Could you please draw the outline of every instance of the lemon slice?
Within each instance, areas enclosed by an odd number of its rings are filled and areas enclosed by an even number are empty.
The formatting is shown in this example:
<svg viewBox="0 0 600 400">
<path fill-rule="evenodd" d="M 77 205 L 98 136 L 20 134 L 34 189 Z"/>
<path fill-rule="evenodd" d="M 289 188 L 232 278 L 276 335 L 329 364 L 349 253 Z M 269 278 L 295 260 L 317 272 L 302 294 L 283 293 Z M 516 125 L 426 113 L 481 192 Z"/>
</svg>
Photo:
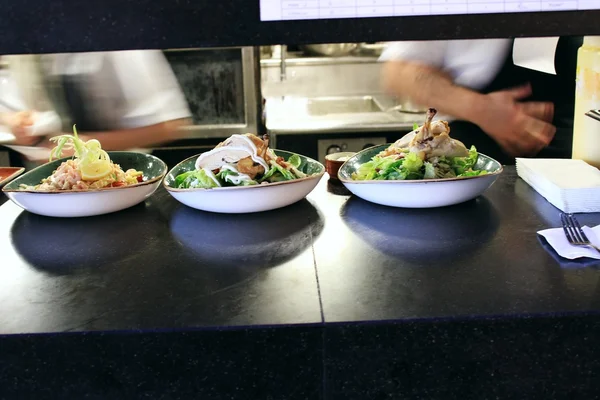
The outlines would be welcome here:
<svg viewBox="0 0 600 400">
<path fill-rule="evenodd" d="M 90 181 L 96 181 L 101 179 L 107 176 L 112 172 L 112 168 L 109 162 L 99 160 L 95 162 L 89 163 L 81 163 L 80 168 L 81 175 L 83 180 Z"/>
</svg>

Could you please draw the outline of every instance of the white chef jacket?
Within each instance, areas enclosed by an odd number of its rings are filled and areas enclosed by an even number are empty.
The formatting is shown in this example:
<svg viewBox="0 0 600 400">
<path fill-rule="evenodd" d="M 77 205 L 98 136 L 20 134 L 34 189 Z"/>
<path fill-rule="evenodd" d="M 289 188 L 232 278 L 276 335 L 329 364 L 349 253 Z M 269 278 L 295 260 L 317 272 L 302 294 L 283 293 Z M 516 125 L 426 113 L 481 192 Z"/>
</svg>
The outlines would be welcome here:
<svg viewBox="0 0 600 400">
<path fill-rule="evenodd" d="M 77 81 L 85 99 L 86 114 L 111 130 L 142 127 L 177 119 L 190 118 L 191 114 L 184 95 L 174 74 L 164 54 L 158 50 L 136 50 L 130 51 L 41 55 L 41 64 L 45 73 L 55 77 L 68 75 Z M 7 56 L 11 73 L 5 72 L 0 83 L 0 98 L 7 100 L 10 105 L 21 106 L 23 110 L 31 110 L 44 111 L 46 115 L 56 115 L 40 131 L 56 126 L 54 130 L 43 134 L 59 134 L 61 122 L 63 131 L 70 132 L 72 121 L 68 120 L 68 113 L 54 112 L 59 108 L 48 94 L 32 56 Z M 6 145 L 34 160 L 46 159 L 48 150 L 34 147 Z"/>
<path fill-rule="evenodd" d="M 24 103 L 22 96 L 20 96 L 19 90 L 15 81 L 12 77 L 9 69 L 0 69 L 0 112 L 11 112 L 14 110 L 24 110 L 28 108 Z"/>
<path fill-rule="evenodd" d="M 42 56 L 42 62 L 45 72 L 51 76 L 65 75 L 79 83 L 84 98 L 89 102 L 87 114 L 106 125 L 117 129 L 136 128 L 173 120 L 191 117 L 191 113 L 177 80 L 163 53 L 158 50 L 135 50 L 110 52 L 58 54 Z"/>
<path fill-rule="evenodd" d="M 30 98 L 35 100 L 32 104 L 28 104 L 14 77 L 11 73 L 11 69 L 0 69 L 0 113 L 11 113 L 16 111 L 33 110 L 38 111 L 34 125 L 31 129 L 31 133 L 35 135 L 40 135 L 55 134 L 61 131 L 61 122 L 59 116 L 52 109 L 44 94 L 40 85 L 32 85 L 32 89 L 36 88 L 30 92 Z M 0 142 L 13 141 L 15 137 L 9 132 L 9 128 L 5 126 L 0 126 Z"/>
<path fill-rule="evenodd" d="M 41 62 L 44 73 L 51 77 L 66 76 L 77 83 L 85 103 L 87 116 L 112 130 L 142 127 L 177 119 L 190 118 L 191 114 L 184 95 L 174 74 L 163 53 L 158 50 L 134 50 L 128 51 L 57 54 L 41 55 Z M 28 66 L 27 58 L 18 58 L 11 72 L 14 76 L 21 96 L 30 109 L 39 103 L 40 81 Z M 0 93 L 0 96 L 14 98 L 19 97 L 10 93 Z M 68 127 L 71 121 L 64 121 Z M 56 99 L 49 96 L 55 104 Z M 64 111 L 61 117 L 66 117 Z"/>
<path fill-rule="evenodd" d="M 475 90 L 483 89 L 493 81 L 503 66 L 512 48 L 510 39 L 477 39 L 473 40 L 416 41 L 390 42 L 380 57 L 380 61 L 410 61 L 419 62 L 442 70 L 450 75 L 455 84 Z"/>
</svg>

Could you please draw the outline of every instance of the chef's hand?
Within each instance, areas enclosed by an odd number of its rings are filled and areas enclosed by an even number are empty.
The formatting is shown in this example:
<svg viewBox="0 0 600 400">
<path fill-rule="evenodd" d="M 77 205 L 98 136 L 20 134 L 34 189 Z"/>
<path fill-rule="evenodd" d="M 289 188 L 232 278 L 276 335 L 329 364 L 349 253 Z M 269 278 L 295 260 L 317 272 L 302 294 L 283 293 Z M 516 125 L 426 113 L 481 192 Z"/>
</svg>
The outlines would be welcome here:
<svg viewBox="0 0 600 400">
<path fill-rule="evenodd" d="M 2 123 L 7 126 L 16 138 L 12 143 L 18 145 L 29 146 L 33 145 L 39 141 L 39 137 L 28 135 L 28 129 L 32 127 L 34 122 L 33 119 L 33 111 L 21 111 L 19 112 L 14 112 L 3 114 L 2 119 Z"/>
<path fill-rule="evenodd" d="M 530 84 L 515 88 L 491 93 L 485 96 L 485 100 L 476 122 L 480 127 L 503 147 L 506 152 L 514 156 L 531 156 L 536 154 L 550 143 L 556 132 L 556 128 L 551 123 L 554 113 L 554 104 L 547 102 L 519 102 L 532 94 Z"/>
</svg>

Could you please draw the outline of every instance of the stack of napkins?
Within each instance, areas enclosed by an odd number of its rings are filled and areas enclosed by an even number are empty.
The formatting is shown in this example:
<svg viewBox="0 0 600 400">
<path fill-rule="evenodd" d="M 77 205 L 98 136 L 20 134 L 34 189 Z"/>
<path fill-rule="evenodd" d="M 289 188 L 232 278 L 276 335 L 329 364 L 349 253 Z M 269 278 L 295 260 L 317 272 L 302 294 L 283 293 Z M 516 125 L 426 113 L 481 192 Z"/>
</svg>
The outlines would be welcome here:
<svg viewBox="0 0 600 400">
<path fill-rule="evenodd" d="M 517 158 L 516 162 L 517 174 L 540 194 L 561 211 L 568 213 L 583 213 L 600 212 L 600 170 L 581 160 L 569 159 L 539 159 Z"/>
</svg>

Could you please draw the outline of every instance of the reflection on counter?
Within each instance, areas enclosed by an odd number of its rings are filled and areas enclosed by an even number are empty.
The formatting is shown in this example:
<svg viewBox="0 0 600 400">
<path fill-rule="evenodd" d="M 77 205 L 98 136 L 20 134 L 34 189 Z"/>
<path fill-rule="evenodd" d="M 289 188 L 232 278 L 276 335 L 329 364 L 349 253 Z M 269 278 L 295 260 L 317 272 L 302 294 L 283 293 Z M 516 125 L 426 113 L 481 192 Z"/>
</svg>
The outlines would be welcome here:
<svg viewBox="0 0 600 400">
<path fill-rule="evenodd" d="M 306 200 L 281 210 L 261 214 L 236 216 L 205 213 L 190 209 L 171 200 L 166 190 L 162 189 L 144 204 L 106 216 L 77 219 L 54 219 L 30 214 L 11 203 L 2 206 L 4 223 L 0 223 L 5 239 L 1 244 L 3 277 L 0 281 L 0 326 L 2 333 L 84 331 L 114 329 L 151 329 L 231 325 L 309 323 L 321 322 L 313 254 L 311 250 L 312 239 L 320 235 L 324 227 L 323 218 L 314 206 Z"/>
<path fill-rule="evenodd" d="M 157 232 L 164 227 L 164 222 L 158 213 L 150 211 L 149 205 L 153 200 L 149 200 L 126 210 L 126 214 L 117 213 L 85 218 L 54 218 L 41 216 L 24 211 L 17 217 L 11 229 L 11 240 L 18 253 L 34 268 L 52 275 L 71 275 L 82 269 L 92 269 L 125 260 L 131 255 L 140 251 L 154 235 L 152 232 Z M 139 237 L 139 231 L 144 231 L 145 238 Z"/>
<path fill-rule="evenodd" d="M 228 267 L 250 269 L 276 267 L 292 259 L 311 245 L 312 241 L 320 235 L 324 226 L 324 221 L 316 208 L 307 200 L 303 200 L 287 207 L 262 213 L 242 214 L 222 214 L 205 212 L 182 206 L 174 211 L 170 224 L 171 231 L 174 237 L 186 252 L 190 251 L 198 258 L 212 267 Z M 265 213 L 269 214 L 269 224 L 265 225 Z"/>
<path fill-rule="evenodd" d="M 353 233 L 373 247 L 388 255 L 409 261 L 430 263 L 458 260 L 471 257 L 475 251 L 493 239 L 500 222 L 498 214 L 492 203 L 483 197 L 454 206 L 430 209 L 401 209 L 376 205 L 352 196 L 342 207 L 342 219 Z"/>
<path fill-rule="evenodd" d="M 344 186 L 342 182 L 337 179 L 329 178 L 327 182 L 327 191 L 335 195 L 342 196 L 350 196 L 351 192 Z"/>
</svg>

